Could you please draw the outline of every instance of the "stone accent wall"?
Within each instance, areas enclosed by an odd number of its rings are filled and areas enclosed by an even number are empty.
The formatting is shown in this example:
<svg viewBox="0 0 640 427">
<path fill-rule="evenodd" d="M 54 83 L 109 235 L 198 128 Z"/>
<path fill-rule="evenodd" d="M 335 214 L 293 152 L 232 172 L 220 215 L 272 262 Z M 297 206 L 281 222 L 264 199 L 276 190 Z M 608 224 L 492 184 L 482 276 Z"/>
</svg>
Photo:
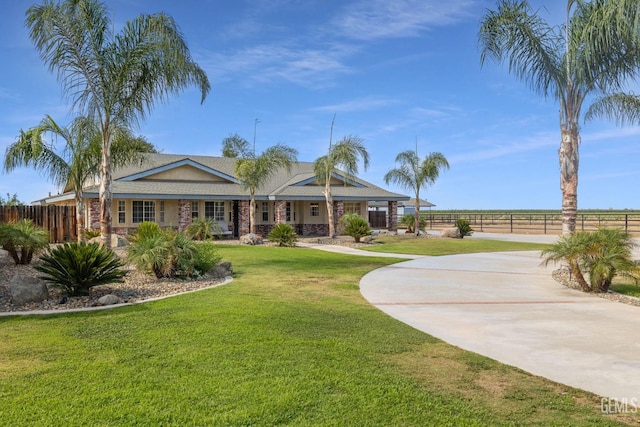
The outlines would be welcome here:
<svg viewBox="0 0 640 427">
<path fill-rule="evenodd" d="M 100 230 L 100 204 L 99 199 L 89 199 L 84 202 L 89 206 L 89 218 L 85 227 L 89 229 Z"/>
<path fill-rule="evenodd" d="M 275 220 L 276 224 L 282 223 L 286 223 L 286 202 L 287 201 L 279 200 L 275 202 Z"/>
<path fill-rule="evenodd" d="M 389 231 L 397 232 L 398 228 L 398 218 L 397 209 L 398 201 L 388 201 L 388 214 L 387 223 Z"/>
<path fill-rule="evenodd" d="M 180 231 L 184 231 L 191 223 L 191 204 L 189 200 L 180 199 L 178 203 L 178 208 L 179 222 L 178 226 Z"/>
<path fill-rule="evenodd" d="M 329 229 L 328 224 L 296 224 L 295 229 L 296 233 L 302 236 L 329 236 Z"/>
<path fill-rule="evenodd" d="M 241 236 L 250 233 L 250 217 L 249 200 L 241 200 L 239 203 L 239 235 Z"/>
</svg>

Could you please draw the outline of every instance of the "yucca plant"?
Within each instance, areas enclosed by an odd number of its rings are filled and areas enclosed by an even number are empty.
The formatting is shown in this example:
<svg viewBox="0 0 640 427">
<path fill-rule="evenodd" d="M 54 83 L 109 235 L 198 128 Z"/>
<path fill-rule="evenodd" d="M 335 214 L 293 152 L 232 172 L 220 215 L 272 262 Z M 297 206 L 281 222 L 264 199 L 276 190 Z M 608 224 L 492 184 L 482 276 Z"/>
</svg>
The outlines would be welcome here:
<svg viewBox="0 0 640 427">
<path fill-rule="evenodd" d="M 297 235 L 294 231 L 290 224 L 282 223 L 277 223 L 272 229 L 269 233 L 268 236 L 269 241 L 276 243 L 280 246 L 294 247 L 296 243 L 297 239 Z"/>
<path fill-rule="evenodd" d="M 340 222 L 344 227 L 343 234 L 353 237 L 356 243 L 359 243 L 361 238 L 372 234 L 372 231 L 367 222 L 364 218 L 359 215 L 355 213 L 347 213 L 340 218 Z"/>
<path fill-rule="evenodd" d="M 19 221 L 4 224 L 0 224 L 0 245 L 3 249 L 7 250 L 16 264 L 30 264 L 34 255 L 46 248 L 49 242 L 49 237 L 47 232 L 43 228 L 35 226 L 31 220 L 24 219 Z"/>
<path fill-rule="evenodd" d="M 124 265 L 113 251 L 96 243 L 83 243 L 71 242 L 49 250 L 45 255 L 41 256 L 41 264 L 33 267 L 38 271 L 44 274 L 38 277 L 50 283 L 54 286 L 61 288 L 68 296 L 88 295 L 91 287 L 107 283 L 122 282 L 126 271 L 119 269 Z"/>
</svg>

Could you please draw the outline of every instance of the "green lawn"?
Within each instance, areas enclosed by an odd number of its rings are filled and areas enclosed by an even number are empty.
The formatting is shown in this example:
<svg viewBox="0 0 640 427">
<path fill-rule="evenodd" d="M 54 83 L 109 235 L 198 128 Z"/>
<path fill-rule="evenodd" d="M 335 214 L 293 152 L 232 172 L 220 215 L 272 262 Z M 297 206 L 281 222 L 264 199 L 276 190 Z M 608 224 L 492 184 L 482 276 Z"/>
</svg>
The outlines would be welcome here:
<svg viewBox="0 0 640 427">
<path fill-rule="evenodd" d="M 0 424 L 14 426 L 93 426 L 286 425 L 303 426 L 394 425 L 441 426 L 445 425 L 486 426 L 523 424 L 544 426 L 589 425 L 619 425 L 615 418 L 602 415 L 598 396 L 563 386 L 449 345 L 390 318 L 367 303 L 358 292 L 358 280 L 367 272 L 395 261 L 390 259 L 353 257 L 300 248 L 220 246 L 222 257 L 235 265 L 235 281 L 226 286 L 141 305 L 99 312 L 36 317 L 0 318 Z M 637 423 L 638 418 L 623 420 Z"/>
<path fill-rule="evenodd" d="M 495 240 L 469 239 L 438 239 L 420 238 L 400 236 L 390 236 L 388 237 L 376 237 L 373 242 L 381 244 L 373 246 L 360 248 L 368 251 L 399 254 L 411 254 L 433 256 L 437 256 L 467 253 L 489 252 L 512 251 L 541 250 L 550 246 L 545 244 L 501 241 Z"/>
<path fill-rule="evenodd" d="M 615 283 L 610 286 L 611 290 L 619 293 L 635 297 L 640 298 L 640 286 L 635 284 L 627 283 L 621 283 L 615 284 Z"/>
</svg>

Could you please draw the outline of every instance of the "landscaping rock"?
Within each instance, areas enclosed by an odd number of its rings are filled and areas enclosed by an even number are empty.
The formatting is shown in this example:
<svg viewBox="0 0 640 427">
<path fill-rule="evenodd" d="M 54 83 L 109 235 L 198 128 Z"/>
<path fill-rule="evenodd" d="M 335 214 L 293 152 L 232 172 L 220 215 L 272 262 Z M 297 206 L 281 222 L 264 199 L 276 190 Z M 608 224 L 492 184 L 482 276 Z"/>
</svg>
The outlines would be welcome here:
<svg viewBox="0 0 640 427">
<path fill-rule="evenodd" d="M 457 227 L 452 227 L 450 228 L 446 228 L 441 231 L 441 237 L 450 238 L 456 238 L 458 239 L 463 238 L 462 237 Z"/>
<path fill-rule="evenodd" d="M 210 271 L 211 275 L 216 278 L 224 278 L 230 276 L 232 276 L 233 272 L 232 266 L 231 262 L 222 262 L 214 266 Z"/>
<path fill-rule="evenodd" d="M 252 245 L 258 245 L 263 243 L 263 241 L 262 237 L 253 233 L 249 233 L 240 237 L 240 242 L 241 244 Z"/>
<path fill-rule="evenodd" d="M 110 294 L 101 297 L 97 300 L 98 305 L 102 305 L 104 306 L 118 304 L 122 303 L 122 301 L 118 296 Z"/>
<path fill-rule="evenodd" d="M 15 305 L 21 305 L 34 302 L 38 303 L 46 300 L 49 296 L 48 290 L 46 284 L 38 278 L 34 277 L 24 276 L 17 274 L 12 279 L 10 283 L 9 288 L 12 303 Z"/>
</svg>

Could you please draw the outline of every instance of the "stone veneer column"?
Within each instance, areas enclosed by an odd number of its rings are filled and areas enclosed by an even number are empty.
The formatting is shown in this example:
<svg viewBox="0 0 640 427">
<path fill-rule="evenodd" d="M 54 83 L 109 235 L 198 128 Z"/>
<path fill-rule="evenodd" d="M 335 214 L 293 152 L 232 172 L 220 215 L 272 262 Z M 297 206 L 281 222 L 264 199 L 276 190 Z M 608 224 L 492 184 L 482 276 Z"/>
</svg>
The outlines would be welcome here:
<svg viewBox="0 0 640 427">
<path fill-rule="evenodd" d="M 99 199 L 90 199 L 86 202 L 88 202 L 89 210 L 89 216 L 88 220 L 85 225 L 88 229 L 95 230 L 100 230 L 100 204 Z"/>
<path fill-rule="evenodd" d="M 241 236 L 250 233 L 250 211 L 249 204 L 250 206 L 249 200 L 241 200 L 239 203 L 239 235 Z"/>
<path fill-rule="evenodd" d="M 275 202 L 275 223 L 278 224 L 282 223 L 286 223 L 286 201 L 282 200 L 279 200 Z"/>
<path fill-rule="evenodd" d="M 342 233 L 343 229 L 340 222 L 341 219 L 344 214 L 344 202 L 342 201 L 336 201 L 338 202 L 334 202 L 334 218 L 335 224 L 336 234 L 339 235 Z"/>
<path fill-rule="evenodd" d="M 178 209 L 179 221 L 178 226 L 180 231 L 184 231 L 191 223 L 191 201 L 182 199 L 178 201 Z"/>
<path fill-rule="evenodd" d="M 396 201 L 388 201 L 388 215 L 387 222 L 389 231 L 397 232 L 398 226 L 397 228 L 398 222 L 398 216 L 397 212 L 398 202 Z"/>
</svg>

